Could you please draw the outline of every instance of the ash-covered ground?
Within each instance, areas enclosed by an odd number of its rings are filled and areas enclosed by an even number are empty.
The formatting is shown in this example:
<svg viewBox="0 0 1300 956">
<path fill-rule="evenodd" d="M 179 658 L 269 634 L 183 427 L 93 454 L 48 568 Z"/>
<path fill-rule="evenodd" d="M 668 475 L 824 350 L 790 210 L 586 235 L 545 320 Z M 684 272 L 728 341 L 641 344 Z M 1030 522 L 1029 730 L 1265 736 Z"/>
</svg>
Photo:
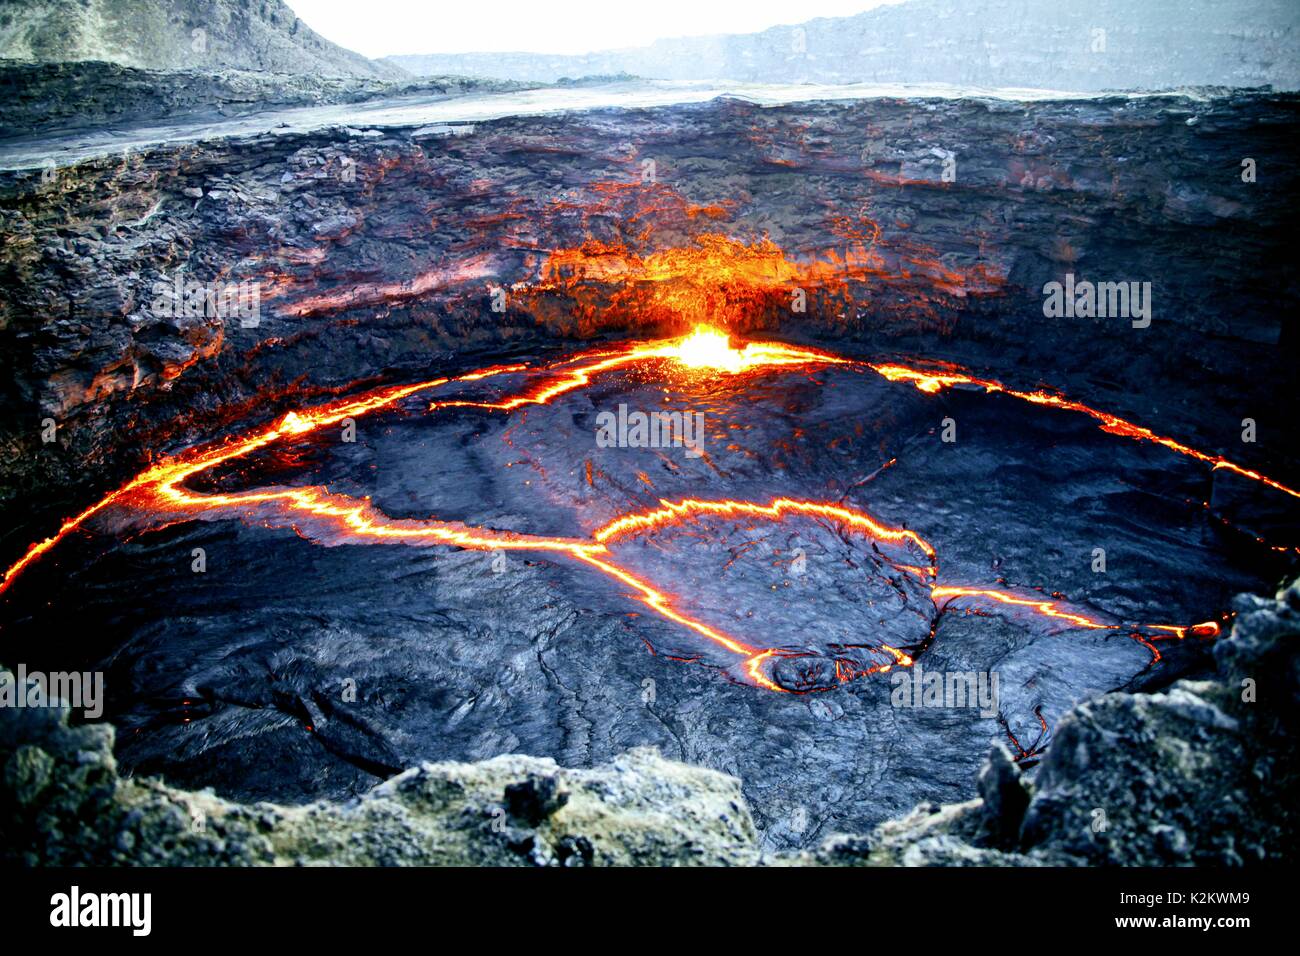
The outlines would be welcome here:
<svg viewBox="0 0 1300 956">
<path fill-rule="evenodd" d="M 564 554 L 392 544 L 210 510 L 193 517 L 112 508 L 30 567 L 6 595 L 5 628 L 14 657 L 51 670 L 103 666 L 123 766 L 189 788 L 210 786 L 226 797 L 289 802 L 354 794 L 419 761 L 478 760 L 512 752 L 551 757 L 564 767 L 596 766 L 637 745 L 658 745 L 666 756 L 736 774 L 770 847 L 812 846 L 833 832 L 862 832 L 923 802 L 967 800 L 991 740 L 1001 740 L 1031 769 L 1065 709 L 1112 689 L 1159 686 L 1205 666 L 1209 641 L 1146 628 L 1219 620 L 1233 594 L 1268 587 L 1287 559 L 1271 547 L 1297 517 L 1287 495 L 1151 443 L 1104 432 L 1086 415 L 960 386 L 930 394 L 856 364 L 687 372 L 657 362 L 599 373 L 588 386 L 512 410 L 429 406 L 432 401 L 496 402 L 547 382 L 553 354 L 525 370 L 440 387 L 354 419 L 355 434 L 334 425 L 280 441 L 193 478 L 189 487 L 208 496 L 264 488 L 325 486 L 395 519 L 430 519 L 551 538 L 584 539 L 617 517 L 688 499 L 766 503 L 781 497 L 845 507 L 918 535 L 935 549 L 934 582 L 906 570 L 914 549 L 812 514 L 693 516 L 609 542 L 618 565 L 672 597 L 678 613 L 756 648 L 776 650 L 755 682 L 739 656 L 637 600 L 626 584 Z M 908 652 L 926 672 L 997 674 L 997 707 L 897 707 L 890 697 L 907 668 L 882 669 L 890 647 Z M 600 415 L 671 410 L 703 415 L 702 455 L 685 448 L 601 447 Z M 929 585 L 991 590 L 1045 602 L 1105 628 L 990 600 L 933 598 Z"/>
</svg>

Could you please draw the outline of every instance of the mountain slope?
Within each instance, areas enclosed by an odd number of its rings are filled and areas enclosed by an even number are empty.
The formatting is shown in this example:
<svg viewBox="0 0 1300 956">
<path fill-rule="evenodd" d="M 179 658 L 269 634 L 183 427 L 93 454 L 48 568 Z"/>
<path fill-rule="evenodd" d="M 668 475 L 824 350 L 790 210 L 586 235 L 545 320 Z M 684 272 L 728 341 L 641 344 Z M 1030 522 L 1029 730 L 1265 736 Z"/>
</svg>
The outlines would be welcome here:
<svg viewBox="0 0 1300 956">
<path fill-rule="evenodd" d="M 409 75 L 394 65 L 375 62 L 323 39 L 302 22 L 282 0 L 0 0 L 0 57 L 30 62 L 106 61 L 132 67 L 161 70 L 244 70 L 264 72 L 401 79 Z"/>
<path fill-rule="evenodd" d="M 914 0 L 849 17 L 816 19 L 798 26 L 779 26 L 756 34 L 667 39 L 643 48 L 602 51 L 579 56 L 557 56 L 525 53 L 447 54 L 390 57 L 385 61 L 417 74 L 450 73 L 546 82 L 564 77 L 625 72 L 644 77 L 675 80 L 726 79 L 761 82 L 822 82 L 939 83 L 991 87 L 1031 87 L 1083 92 L 1111 89 L 1168 89 L 1200 85 L 1300 87 L 1300 5 L 1293 0 Z"/>
</svg>

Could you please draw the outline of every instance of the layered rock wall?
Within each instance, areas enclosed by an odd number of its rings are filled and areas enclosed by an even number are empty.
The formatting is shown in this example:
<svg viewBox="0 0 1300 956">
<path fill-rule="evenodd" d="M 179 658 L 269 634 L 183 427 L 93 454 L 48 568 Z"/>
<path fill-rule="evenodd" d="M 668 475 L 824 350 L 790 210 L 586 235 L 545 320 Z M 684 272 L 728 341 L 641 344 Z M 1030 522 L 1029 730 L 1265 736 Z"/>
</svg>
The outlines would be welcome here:
<svg viewBox="0 0 1300 956">
<path fill-rule="evenodd" d="M 1296 290 L 1290 235 L 1296 172 L 1290 155 L 1300 101 L 1290 95 L 1236 94 L 1019 103 L 996 100 L 874 100 L 761 107 L 733 100 L 645 110 L 611 110 L 418 128 L 352 128 L 264 135 L 130 151 L 65 167 L 0 173 L 0 358 L 6 390 L 0 436 L 8 464 L 0 478 L 0 511 L 24 510 L 20 538 L 117 481 L 162 444 L 211 437 L 230 417 L 273 412 L 363 380 L 421 374 L 471 353 L 616 333 L 663 334 L 702 319 L 867 352 L 907 351 L 987 369 L 1019 385 L 1047 384 L 1208 449 L 1224 449 L 1286 482 L 1296 368 Z M 1150 326 L 1136 329 L 1129 318 L 1045 317 L 1044 285 L 1067 280 L 1150 283 Z M 174 292 L 216 285 L 255 292 L 260 312 L 254 324 Z M 1249 416 L 1265 438 L 1243 450 L 1239 430 Z M 48 421 L 57 423 L 57 442 L 41 441 Z"/>
</svg>

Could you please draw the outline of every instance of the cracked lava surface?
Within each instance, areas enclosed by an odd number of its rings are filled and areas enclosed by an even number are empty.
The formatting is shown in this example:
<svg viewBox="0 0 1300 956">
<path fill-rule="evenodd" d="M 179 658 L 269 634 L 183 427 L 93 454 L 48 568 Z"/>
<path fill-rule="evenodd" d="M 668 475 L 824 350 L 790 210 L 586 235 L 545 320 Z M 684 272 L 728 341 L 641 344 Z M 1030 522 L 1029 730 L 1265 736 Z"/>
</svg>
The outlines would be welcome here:
<svg viewBox="0 0 1300 956">
<path fill-rule="evenodd" d="M 950 366 L 879 364 L 773 342 L 736 342 L 709 327 L 679 338 L 608 346 L 547 363 L 517 362 L 367 393 L 290 412 L 273 424 L 165 458 L 65 523 L 12 564 L 0 585 L 10 626 L 31 643 L 45 612 L 22 602 L 24 578 L 66 549 L 88 549 L 87 595 L 132 572 L 132 549 L 155 561 L 157 542 L 206 523 L 238 518 L 242 537 L 286 528 L 314 546 L 408 545 L 455 556 L 459 631 L 473 630 L 485 672 L 522 667 L 512 639 L 493 656 L 494 628 L 474 629 L 473 592 L 504 614 L 527 616 L 558 606 L 538 596 L 558 591 L 568 617 L 600 613 L 602 625 L 584 627 L 585 641 L 614 639 L 671 660 L 703 664 L 707 699 L 768 692 L 807 699 L 806 714 L 823 723 L 843 717 L 845 701 L 831 690 L 914 665 L 1004 671 L 996 730 L 965 717 L 951 745 L 1001 735 L 1027 764 L 1048 744 L 1051 717 L 1080 697 L 1125 685 L 1161 664 L 1167 647 L 1213 640 L 1225 620 L 1185 616 L 1196 595 L 1165 612 L 1159 599 L 1181 582 L 1086 585 L 1092 600 L 1077 597 L 1094 542 L 1108 544 L 1122 570 L 1127 550 L 1150 578 L 1163 578 L 1141 548 L 1170 548 L 1184 568 L 1205 537 L 1192 495 L 1170 529 L 1147 528 L 1142 480 L 1183 458 L 1202 473 L 1175 469 L 1186 488 L 1204 481 L 1205 464 L 1287 502 L 1300 494 L 1280 481 L 1052 392 L 1017 390 Z M 112 659 L 130 658 L 135 697 L 181 697 L 164 705 L 120 705 L 141 766 L 173 770 L 169 750 L 208 749 L 284 727 L 219 729 L 200 745 L 167 738 L 172 728 L 212 715 L 214 702 L 276 709 L 322 737 L 326 724 L 350 725 L 321 744 L 358 776 L 301 783 L 304 796 L 351 787 L 417 756 L 478 757 L 511 745 L 565 759 L 575 733 L 588 737 L 578 762 L 599 756 L 592 729 L 529 733 L 535 715 L 480 730 L 472 745 L 429 749 L 385 700 L 383 721 L 348 712 L 277 674 L 267 694 L 221 693 L 195 674 L 240 656 L 260 598 L 277 603 L 265 586 L 245 595 L 235 586 L 222 607 L 224 650 L 216 658 L 188 638 L 164 651 L 166 621 L 158 618 L 141 652 L 138 612 L 114 610 L 106 616 L 129 639 Z M 625 674 L 633 699 L 582 721 L 619 720 L 618 711 L 644 706 L 680 755 L 752 777 L 734 744 L 751 732 L 723 732 L 718 748 L 699 742 L 716 714 L 673 718 L 658 692 L 661 670 Z M 637 409 L 704 412 L 704 453 L 692 460 L 681 447 L 596 449 L 591 415 L 622 403 Z M 816 829 L 850 823 L 838 812 L 861 772 L 811 792 L 796 785 L 797 769 L 755 783 L 757 810 L 812 804 Z M 536 664 L 562 693 L 587 647 L 555 638 L 575 623 L 569 619 L 540 641 Z M 1079 474 L 1095 487 L 1083 506 L 1048 488 L 1021 514 L 1000 519 L 1050 473 Z M 511 684 L 511 679 L 469 678 L 460 703 L 440 702 L 444 730 Z M 1077 545 L 1060 591 L 1052 572 L 1068 560 L 1057 548 L 1048 562 L 1025 531 L 1063 526 L 1060 540 Z M 921 778 L 881 801 L 881 808 L 948 792 L 955 784 Z M 880 727 L 889 683 L 869 694 L 879 732 L 924 747 L 925 730 Z M 934 402 L 944 400 L 965 434 L 950 446 L 939 441 Z M 151 653 L 195 672 L 182 681 L 138 672 Z M 819 745 L 775 746 L 770 755 L 815 767 Z M 161 602 L 181 624 L 204 614 L 174 590 Z M 293 588 L 294 567 L 267 562 L 248 572 Z M 1012 422 L 1021 435 L 1000 462 L 989 437 Z M 1118 455 L 1118 477 L 1098 475 L 1097 450 Z M 372 600 L 406 611 L 377 581 Z M 1246 535 L 1270 554 L 1291 546 Z M 1238 569 L 1219 589 L 1248 582 L 1250 572 Z M 363 436 L 355 445 L 337 440 L 345 425 Z M 645 731 L 629 728 L 623 742 L 644 743 Z M 426 641 L 430 656 L 442 657 L 437 633 Z M 560 564 L 597 578 L 554 574 Z M 503 593 L 514 569 L 527 579 Z M 458 640 L 442 666 L 455 670 Z M 509 473 L 508 488 L 487 489 Z M 813 835 L 784 834 L 795 845 Z"/>
</svg>

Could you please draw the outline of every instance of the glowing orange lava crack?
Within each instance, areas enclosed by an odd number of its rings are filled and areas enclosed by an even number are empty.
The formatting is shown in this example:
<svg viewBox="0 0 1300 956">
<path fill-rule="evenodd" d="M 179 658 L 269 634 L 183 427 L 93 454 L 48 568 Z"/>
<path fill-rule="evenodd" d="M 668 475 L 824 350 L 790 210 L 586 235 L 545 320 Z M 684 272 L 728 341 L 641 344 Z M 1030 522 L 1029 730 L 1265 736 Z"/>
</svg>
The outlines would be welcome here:
<svg viewBox="0 0 1300 956">
<path fill-rule="evenodd" d="M 655 360 L 668 361 L 684 378 L 703 370 L 733 374 L 764 368 L 816 364 L 851 364 L 850 360 L 820 352 L 795 348 L 777 343 L 748 343 L 738 349 L 731 346 L 728 336 L 716 330 L 698 327 L 687 336 L 666 341 L 634 344 L 625 350 L 613 353 L 597 353 L 596 361 L 567 370 L 556 380 L 535 391 L 493 402 L 480 402 L 464 400 L 434 401 L 429 410 L 456 407 L 463 407 L 510 411 L 529 404 L 544 405 L 559 396 L 588 385 L 594 375 L 622 367 Z"/>
<path fill-rule="evenodd" d="M 889 527 L 861 511 L 831 503 L 778 498 L 766 504 L 745 501 L 661 500 L 659 508 L 620 516 L 594 531 L 589 540 L 501 532 L 431 519 L 391 519 L 377 511 L 370 502 L 332 493 L 319 486 L 265 489 L 232 493 L 199 493 L 184 487 L 196 475 L 285 439 L 394 405 L 413 395 L 451 383 L 468 382 L 530 370 L 523 364 L 494 366 L 455 377 L 378 389 L 364 395 L 286 414 L 277 424 L 237 439 L 162 460 L 65 523 L 51 537 L 32 545 L 0 580 L 0 592 L 7 590 L 26 567 L 95 515 L 118 504 L 149 514 L 190 513 L 236 510 L 245 518 L 284 519 L 310 538 L 316 528 L 303 526 L 314 521 L 346 539 L 445 545 L 477 550 L 520 549 L 567 555 L 632 588 L 633 597 L 664 618 L 689 629 L 744 660 L 744 671 L 757 685 L 784 692 L 763 670 L 768 661 L 800 652 L 755 648 L 680 611 L 671 595 L 661 592 L 614 561 L 606 545 L 623 537 L 702 516 L 746 516 L 779 522 L 792 514 L 832 520 L 853 531 L 881 541 L 911 544 L 925 556 L 927 565 L 894 565 L 926 580 L 934 602 L 964 598 L 984 599 L 1089 629 L 1120 629 L 1126 625 L 1104 623 L 1065 609 L 1054 601 L 1016 597 L 1008 592 L 937 584 L 938 562 L 934 547 L 913 531 Z M 536 389 L 495 401 L 445 400 L 431 402 L 430 410 L 458 407 L 511 411 L 527 404 L 542 404 L 587 385 L 599 373 L 640 363 L 664 362 L 666 374 L 688 377 L 705 372 L 736 375 L 753 370 L 833 364 L 859 365 L 850 359 L 776 343 L 751 342 L 737 349 L 723 332 L 699 327 L 686 337 L 582 354 L 559 364 L 554 378 Z M 1082 412 L 1100 420 L 1107 432 L 1156 443 L 1296 495 L 1291 489 L 1218 457 L 1205 454 L 1110 415 L 1044 392 L 1020 392 L 958 372 L 924 372 L 896 365 L 868 365 L 890 381 L 908 381 L 927 393 L 963 383 L 1038 403 Z M 840 682 L 914 663 L 911 655 L 882 644 L 894 662 L 858 670 L 837 659 L 835 672 Z M 1177 636 L 1215 636 L 1219 627 L 1213 623 L 1193 626 L 1151 625 L 1147 629 Z M 1135 634 L 1156 656 L 1160 653 L 1139 634 Z"/>
<path fill-rule="evenodd" d="M 703 514 L 726 515 L 749 515 L 779 521 L 788 513 L 796 513 L 840 521 L 859 531 L 882 540 L 895 542 L 910 541 L 924 553 L 933 567 L 937 557 L 933 547 L 913 531 L 886 527 L 864 513 L 848 508 L 826 503 L 779 498 L 766 505 L 751 502 L 727 500 L 707 501 L 688 499 L 675 503 L 663 500 L 659 510 L 621 516 L 593 532 L 592 539 L 604 543 L 630 533 L 651 529 L 682 517 Z"/>
<path fill-rule="evenodd" d="M 977 378 L 959 371 L 931 371 L 914 369 L 894 364 L 867 364 L 870 368 L 890 381 L 910 382 L 919 390 L 933 394 L 958 384 L 978 387 L 989 393 L 1002 393 L 1034 404 L 1053 407 L 1084 414 L 1100 422 L 1102 431 L 1135 440 L 1152 442 L 1178 453 L 1212 465 L 1214 469 L 1228 470 L 1266 485 L 1293 497 L 1300 498 L 1300 492 L 1255 471 L 1239 465 L 1223 457 L 1203 452 L 1114 415 L 1042 390 L 1030 392 L 1009 388 L 995 381 Z"/>
</svg>

